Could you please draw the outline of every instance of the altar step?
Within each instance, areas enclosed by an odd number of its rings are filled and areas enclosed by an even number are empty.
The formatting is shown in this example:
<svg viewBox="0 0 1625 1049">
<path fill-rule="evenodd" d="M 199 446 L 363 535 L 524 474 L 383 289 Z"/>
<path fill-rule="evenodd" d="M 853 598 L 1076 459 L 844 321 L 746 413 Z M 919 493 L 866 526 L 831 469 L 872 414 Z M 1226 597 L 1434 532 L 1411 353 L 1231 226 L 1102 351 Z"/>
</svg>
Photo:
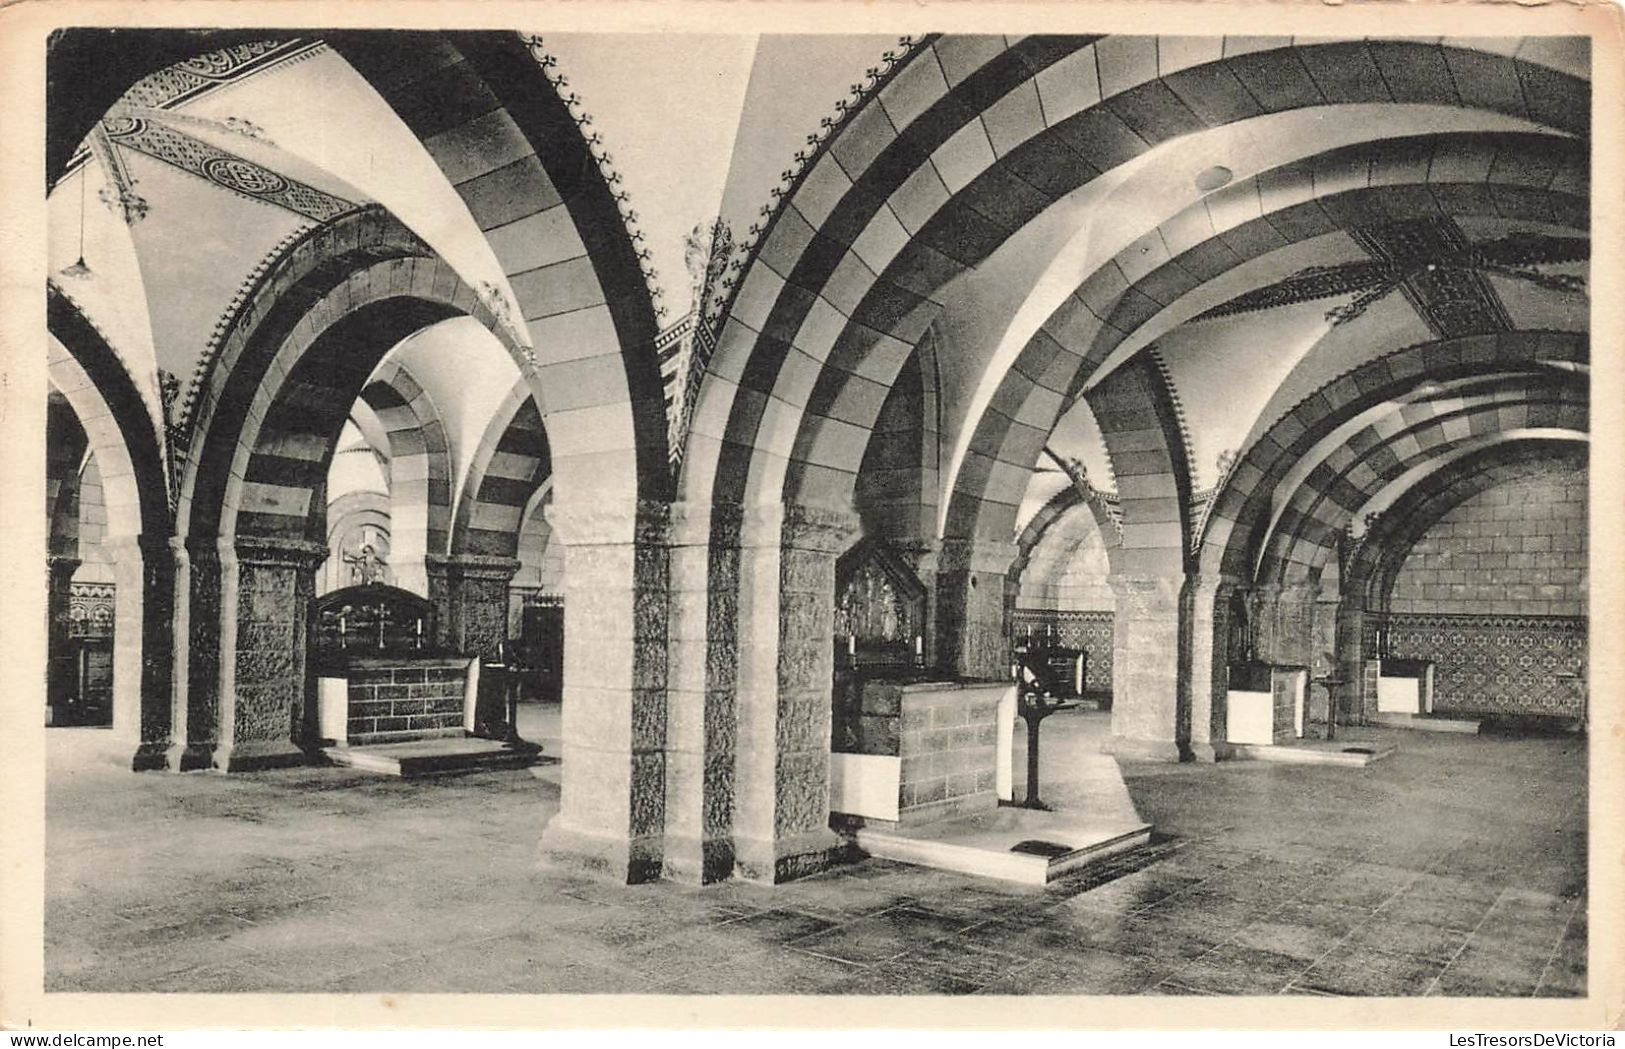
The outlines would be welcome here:
<svg viewBox="0 0 1625 1049">
<path fill-rule="evenodd" d="M 1482 719 L 1453 717 L 1431 714 L 1417 714 L 1386 712 L 1379 712 L 1369 716 L 1370 723 L 1378 726 L 1423 731 L 1466 734 L 1479 734 L 1482 729 Z"/>
<path fill-rule="evenodd" d="M 907 829 L 858 825 L 846 828 L 846 835 L 865 854 L 895 861 L 1031 885 L 1042 885 L 1083 867 L 1148 844 L 1153 829 L 1150 824 L 1092 821 L 1075 812 L 1034 810 L 1003 805 L 996 809 Z"/>
<path fill-rule="evenodd" d="M 1364 767 L 1375 761 L 1391 756 L 1397 749 L 1392 742 L 1358 738 L 1354 739 L 1317 740 L 1303 739 L 1275 745 L 1233 744 L 1233 758 L 1287 764 L 1320 765 L 1348 767 Z"/>
<path fill-rule="evenodd" d="M 507 743 L 502 741 L 477 737 L 442 738 L 397 743 L 356 746 L 332 746 L 324 748 L 324 754 L 333 764 L 404 778 L 409 778 L 528 767 L 542 760 L 540 746 L 527 742 Z"/>
</svg>

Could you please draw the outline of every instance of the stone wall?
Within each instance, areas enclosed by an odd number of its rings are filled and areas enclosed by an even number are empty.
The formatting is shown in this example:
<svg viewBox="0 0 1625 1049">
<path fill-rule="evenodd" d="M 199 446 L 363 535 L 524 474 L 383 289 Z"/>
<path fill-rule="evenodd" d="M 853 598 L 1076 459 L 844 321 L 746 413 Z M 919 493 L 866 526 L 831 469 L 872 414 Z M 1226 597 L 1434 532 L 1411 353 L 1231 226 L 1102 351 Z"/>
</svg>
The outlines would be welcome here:
<svg viewBox="0 0 1625 1049">
<path fill-rule="evenodd" d="M 1393 583 L 1387 623 L 1389 652 L 1394 657 L 1428 659 L 1436 664 L 1435 709 L 1440 712 L 1578 717 L 1583 712 L 1587 640 L 1587 481 L 1584 469 L 1557 469 L 1485 490 L 1446 513 L 1414 546 Z"/>
<path fill-rule="evenodd" d="M 454 664 L 353 666 L 348 671 L 348 739 L 351 744 L 390 742 L 440 735 L 462 734 L 464 723 L 466 665 L 460 661 Z"/>
<path fill-rule="evenodd" d="M 1462 503 L 1443 516 L 1413 547 L 1393 585 L 1389 610 L 1396 613 L 1415 613 L 1582 616 L 1586 614 L 1587 570 L 1587 482 L 1584 470 L 1553 472 L 1493 487 Z"/>
</svg>

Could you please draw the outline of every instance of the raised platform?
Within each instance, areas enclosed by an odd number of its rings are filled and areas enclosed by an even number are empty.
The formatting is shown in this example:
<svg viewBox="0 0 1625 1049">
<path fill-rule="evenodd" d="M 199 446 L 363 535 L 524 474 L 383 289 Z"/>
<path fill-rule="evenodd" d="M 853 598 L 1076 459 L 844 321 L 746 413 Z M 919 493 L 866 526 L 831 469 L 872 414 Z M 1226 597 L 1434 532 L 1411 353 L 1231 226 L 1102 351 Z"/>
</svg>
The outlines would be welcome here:
<svg viewBox="0 0 1625 1049">
<path fill-rule="evenodd" d="M 1368 717 L 1371 724 L 1389 728 L 1398 728 L 1422 731 L 1468 734 L 1480 734 L 1483 720 L 1475 718 L 1452 717 L 1435 714 L 1416 714 L 1389 712 L 1378 712 Z"/>
<path fill-rule="evenodd" d="M 325 747 L 323 752 L 333 764 L 405 778 L 527 767 L 536 764 L 541 758 L 541 746 L 526 742 L 511 743 L 476 737 L 426 739 L 407 742 L 354 747 L 344 746 Z"/>
<path fill-rule="evenodd" d="M 1035 810 L 1006 805 L 990 811 L 911 828 L 885 829 L 854 823 L 842 832 L 866 854 L 891 860 L 1027 884 L 1042 885 L 1062 875 L 1149 842 L 1152 829 L 1150 824 L 1091 821 L 1078 812 Z"/>
<path fill-rule="evenodd" d="M 1339 739 L 1330 741 L 1302 739 L 1286 744 L 1272 745 L 1235 744 L 1233 750 L 1233 758 L 1239 760 L 1255 760 L 1275 763 L 1353 767 L 1363 767 L 1394 754 L 1396 747 L 1390 742 L 1367 739 Z"/>
</svg>

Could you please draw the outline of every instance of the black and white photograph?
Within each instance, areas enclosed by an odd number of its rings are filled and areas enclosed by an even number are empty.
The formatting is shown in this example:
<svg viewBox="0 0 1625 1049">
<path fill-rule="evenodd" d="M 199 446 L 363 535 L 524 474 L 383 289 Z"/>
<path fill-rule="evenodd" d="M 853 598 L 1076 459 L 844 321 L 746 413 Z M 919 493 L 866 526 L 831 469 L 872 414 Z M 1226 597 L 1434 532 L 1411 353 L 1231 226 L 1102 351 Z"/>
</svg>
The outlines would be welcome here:
<svg viewBox="0 0 1625 1049">
<path fill-rule="evenodd" d="M 7 259 L 6 407 L 22 451 L 9 451 L 3 558 L 17 581 L 7 718 L 39 753 L 11 769 L 33 820 L 31 903 L 27 1001 L 231 1002 L 236 995 L 316 996 L 496 995 L 615 1012 L 618 996 L 795 996 L 924 1010 L 1107 997 L 1149 1022 L 1242 997 L 1360 1025 L 1366 999 L 1413 1011 L 1524 1000 L 1601 1027 L 1620 959 L 1591 923 L 1617 902 L 1618 851 L 1593 853 L 1593 816 L 1618 800 L 1617 702 L 1618 622 L 1595 604 L 1618 575 L 1619 446 L 1592 446 L 1593 202 L 1618 229 L 1617 155 L 1593 194 L 1593 69 L 1618 90 L 1617 10 L 1434 12 L 1432 35 L 1368 8 L 1301 30 L 1284 4 L 1222 32 L 1143 4 L 1128 29 L 1084 6 L 959 30 L 931 4 L 778 25 L 760 6 L 738 25 L 698 3 L 599 28 L 577 8 L 426 5 L 401 22 L 308 24 L 314 8 L 177 6 L 163 19 L 63 7 L 20 87 L 41 119 L 12 210 L 34 216 L 41 266 Z M 1618 359 L 1596 407 L 1618 441 Z"/>
</svg>

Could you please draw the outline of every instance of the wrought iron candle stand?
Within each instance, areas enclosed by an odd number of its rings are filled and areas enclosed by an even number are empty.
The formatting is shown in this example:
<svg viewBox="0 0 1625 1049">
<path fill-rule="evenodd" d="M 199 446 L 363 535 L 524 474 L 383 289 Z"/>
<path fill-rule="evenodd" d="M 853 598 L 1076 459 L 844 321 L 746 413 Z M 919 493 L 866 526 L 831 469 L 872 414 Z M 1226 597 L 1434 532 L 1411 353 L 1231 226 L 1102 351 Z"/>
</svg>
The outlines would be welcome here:
<svg viewBox="0 0 1625 1049">
<path fill-rule="evenodd" d="M 1073 702 L 1067 702 L 1048 693 L 1018 688 L 1018 712 L 1027 726 L 1027 785 L 1025 798 L 1019 805 L 1024 808 L 1049 811 L 1050 807 L 1043 803 L 1039 794 L 1040 725 L 1043 719 L 1060 710 L 1069 709 L 1078 705 Z"/>
</svg>

